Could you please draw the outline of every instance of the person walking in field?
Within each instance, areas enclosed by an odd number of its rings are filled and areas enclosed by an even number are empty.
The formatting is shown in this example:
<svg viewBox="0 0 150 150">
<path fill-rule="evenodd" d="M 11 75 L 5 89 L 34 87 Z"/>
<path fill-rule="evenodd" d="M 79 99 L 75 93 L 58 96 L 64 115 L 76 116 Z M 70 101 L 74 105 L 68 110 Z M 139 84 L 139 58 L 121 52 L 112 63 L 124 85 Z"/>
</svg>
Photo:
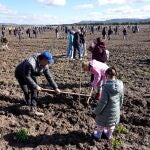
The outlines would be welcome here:
<svg viewBox="0 0 150 150">
<path fill-rule="evenodd" d="M 29 27 L 26 31 L 27 36 L 30 38 L 31 38 L 31 29 Z"/>
<path fill-rule="evenodd" d="M 112 33 L 113 35 L 113 29 L 112 31 L 111 26 L 109 26 L 108 33 L 108 40 L 112 39 L 111 38 Z"/>
<path fill-rule="evenodd" d="M 105 134 L 108 139 L 112 139 L 114 130 L 116 125 L 120 122 L 120 110 L 123 103 L 124 93 L 124 88 L 123 83 L 120 79 L 119 81 L 116 77 L 117 75 L 116 69 L 113 67 L 109 68 L 108 68 L 105 73 L 107 78 L 107 80 L 103 87 L 102 91 L 102 95 L 99 102 L 98 102 L 97 106 L 93 111 L 96 116 L 95 120 L 96 122 L 96 128 L 92 136 L 94 139 L 99 140 L 100 140 L 103 133 Z"/>
<path fill-rule="evenodd" d="M 5 36 L 6 30 L 5 26 L 2 26 L 2 28 L 1 33 L 4 38 Z"/>
<path fill-rule="evenodd" d="M 106 79 L 105 75 L 105 71 L 109 68 L 107 64 L 100 62 L 96 60 L 93 60 L 89 62 L 83 62 L 82 67 L 84 71 L 87 71 L 91 73 L 92 75 L 93 73 L 93 77 L 94 79 L 91 84 L 94 89 L 96 90 L 96 94 L 95 99 L 98 100 L 100 99 L 102 90 L 102 87 L 105 83 Z"/>
<path fill-rule="evenodd" d="M 127 40 L 127 36 L 128 34 L 126 28 L 124 26 L 123 33 L 123 39 L 126 40 Z"/>
<path fill-rule="evenodd" d="M 56 37 L 58 40 L 59 36 L 59 35 L 58 31 L 59 33 L 58 26 L 55 30 Z"/>
<path fill-rule="evenodd" d="M 23 60 L 16 68 L 15 72 L 15 76 L 18 81 L 21 88 L 23 92 L 25 97 L 25 101 L 27 105 L 30 105 L 34 108 L 36 108 L 37 104 L 38 92 L 39 92 L 43 89 L 38 85 L 36 78 L 36 77 L 41 75 L 44 74 L 51 87 L 54 89 L 57 94 L 61 93 L 55 81 L 54 80 L 52 75 L 49 70 L 48 65 L 48 64 L 52 64 L 53 62 L 52 54 L 48 51 L 45 51 L 39 54 L 36 54 L 27 59 Z"/>
<path fill-rule="evenodd" d="M 103 39 L 106 39 L 106 28 L 105 26 L 102 30 L 102 33 Z"/>
</svg>

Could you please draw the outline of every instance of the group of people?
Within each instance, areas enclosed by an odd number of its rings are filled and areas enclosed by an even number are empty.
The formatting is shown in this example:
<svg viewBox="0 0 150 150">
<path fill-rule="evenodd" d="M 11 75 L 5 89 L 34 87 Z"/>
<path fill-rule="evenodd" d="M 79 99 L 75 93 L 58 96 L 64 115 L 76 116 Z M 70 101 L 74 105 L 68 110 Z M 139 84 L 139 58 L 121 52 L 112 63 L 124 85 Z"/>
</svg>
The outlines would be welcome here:
<svg viewBox="0 0 150 150">
<path fill-rule="evenodd" d="M 111 26 L 110 25 L 107 32 L 107 30 L 105 26 L 102 30 L 102 35 L 103 39 L 104 39 L 108 38 L 106 39 L 111 40 L 111 36 L 112 36 L 114 32 L 116 36 L 117 35 L 119 34 L 119 28 L 117 25 L 113 30 Z M 123 27 L 122 34 L 123 32 L 123 39 L 126 40 L 127 40 L 127 34 L 128 36 L 127 29 L 126 27 Z"/>
<path fill-rule="evenodd" d="M 123 98 L 124 90 L 122 81 L 117 79 L 117 70 L 113 67 L 109 67 L 107 64 L 109 57 L 109 52 L 106 48 L 105 44 L 101 38 L 97 38 L 92 44 L 89 48 L 92 54 L 91 61 L 83 61 L 82 66 L 83 70 L 88 72 L 91 77 L 91 85 L 96 91 L 95 100 L 97 100 L 97 107 L 92 111 L 96 116 L 95 120 L 96 122 L 96 128 L 92 135 L 93 138 L 97 140 L 101 139 L 102 134 L 106 135 L 108 139 L 111 139 L 116 125 L 119 123 L 120 115 L 120 109 L 123 102 Z M 31 106 L 33 112 L 39 115 L 36 110 L 38 96 L 38 92 L 42 91 L 42 87 L 39 86 L 36 80 L 36 77 L 44 74 L 47 80 L 56 93 L 56 94 L 60 94 L 61 92 L 53 78 L 52 74 L 50 73 L 48 65 L 54 63 L 52 55 L 49 51 L 45 51 L 34 55 L 29 58 L 22 61 L 16 68 L 15 72 L 15 76 L 18 81 L 21 88 L 24 94 L 26 104 Z M 75 42 L 72 37 L 76 38 L 76 35 L 78 38 L 81 34 L 78 29 L 75 33 L 72 31 L 69 32 L 73 44 Z M 71 52 L 73 54 L 68 53 L 69 56 L 73 55 L 73 59 L 76 56 Z M 72 45 L 71 45 L 75 48 L 73 49 L 80 50 Z M 81 58 L 80 52 L 78 57 Z M 78 44 L 74 46 L 79 46 Z M 80 39 L 75 39 L 78 40 Z"/>
<path fill-rule="evenodd" d="M 95 120 L 96 122 L 96 128 L 92 134 L 93 138 L 97 140 L 101 139 L 102 134 L 106 135 L 108 139 L 111 139 L 116 125 L 119 123 L 120 115 L 120 109 L 123 103 L 124 91 L 123 82 L 117 79 L 117 72 L 115 67 L 109 67 L 107 63 L 109 59 L 109 52 L 106 47 L 105 42 L 100 37 L 93 41 L 93 42 L 88 49 L 92 54 L 91 61 L 82 61 L 82 66 L 83 70 L 88 72 L 91 77 L 91 86 L 96 90 L 95 100 L 97 100 L 97 107 L 92 111 L 96 116 Z M 54 63 L 53 56 L 49 51 L 45 50 L 44 52 L 36 54 L 24 60 L 18 64 L 15 70 L 15 76 L 24 94 L 24 100 L 27 105 L 31 106 L 31 112 L 36 115 L 43 115 L 42 113 L 38 113 L 36 109 L 37 107 L 38 93 L 44 89 L 37 83 L 36 77 L 44 74 L 47 80 L 56 93 L 56 94 L 60 94 L 61 92 L 50 71 L 48 65 Z M 67 54 L 66 52 L 67 57 L 72 59 L 76 59 L 76 54 L 78 51 L 79 59 L 81 59 L 87 55 L 86 44 L 85 39 L 86 35 L 86 31 L 82 28 L 80 29 L 66 29 L 68 45 L 67 46 Z M 7 39 L 4 39 L 5 35 L 3 37 L 4 42 L 8 43 Z M 109 30 L 113 30 L 110 27 Z"/>
<path fill-rule="evenodd" d="M 124 88 L 123 83 L 122 81 L 117 79 L 117 72 L 115 68 L 116 67 L 110 67 L 106 64 L 109 58 L 109 52 L 106 48 L 105 44 L 102 40 L 101 38 L 97 38 L 96 42 L 90 48 L 90 49 L 92 53 L 92 60 L 90 61 L 83 62 L 82 66 L 84 71 L 88 71 L 91 75 L 91 85 L 96 91 L 95 101 L 96 100 L 98 100 L 97 106 L 93 111 L 93 112 L 96 116 L 95 120 L 96 122 L 96 128 L 92 135 L 93 138 L 97 140 L 101 139 L 103 133 L 109 139 L 111 139 L 116 125 L 119 123 L 120 117 L 120 110 L 123 103 L 124 93 Z"/>
<path fill-rule="evenodd" d="M 68 41 L 67 50 L 66 56 L 71 59 L 76 59 L 76 54 L 78 51 L 78 57 L 81 61 L 83 57 L 87 55 L 86 46 L 85 38 L 86 34 L 84 31 L 85 30 L 81 30 L 77 29 L 76 31 L 72 30 L 70 30 L 68 31 L 67 40 Z"/>
</svg>

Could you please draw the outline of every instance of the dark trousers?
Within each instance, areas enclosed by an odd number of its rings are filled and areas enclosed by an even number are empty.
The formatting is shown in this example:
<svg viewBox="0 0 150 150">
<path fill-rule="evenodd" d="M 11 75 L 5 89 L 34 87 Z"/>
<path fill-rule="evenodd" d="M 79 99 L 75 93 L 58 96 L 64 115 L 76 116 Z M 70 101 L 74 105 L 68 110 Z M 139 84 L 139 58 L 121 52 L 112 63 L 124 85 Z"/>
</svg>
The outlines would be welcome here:
<svg viewBox="0 0 150 150">
<path fill-rule="evenodd" d="M 79 45 L 75 44 L 73 45 L 74 49 L 73 57 L 75 60 L 76 56 L 76 51 L 78 51 L 79 59 L 81 58 L 80 47 Z"/>
<path fill-rule="evenodd" d="M 37 104 L 38 93 L 36 89 L 34 88 L 29 84 L 24 80 L 26 79 L 21 78 L 16 76 L 16 80 L 17 79 L 20 86 L 24 94 L 25 100 L 26 102 L 34 106 L 38 105 Z M 34 77 L 31 78 L 37 83 L 36 78 Z"/>
</svg>

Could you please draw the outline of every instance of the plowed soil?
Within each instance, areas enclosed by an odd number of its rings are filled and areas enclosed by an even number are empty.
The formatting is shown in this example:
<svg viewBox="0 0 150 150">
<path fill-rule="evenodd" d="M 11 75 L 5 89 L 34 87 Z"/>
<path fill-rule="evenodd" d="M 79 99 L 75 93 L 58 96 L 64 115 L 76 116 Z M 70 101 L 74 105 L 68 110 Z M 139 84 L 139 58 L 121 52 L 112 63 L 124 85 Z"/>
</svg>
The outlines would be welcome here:
<svg viewBox="0 0 150 150">
<path fill-rule="evenodd" d="M 88 95 L 90 92 L 90 75 L 81 71 L 81 61 L 76 60 L 72 61 L 65 58 L 65 56 L 67 45 L 65 38 L 57 39 L 56 40 L 54 32 L 49 31 L 39 35 L 38 38 L 32 38 L 30 39 L 26 37 L 20 41 L 16 38 L 12 36 L 8 36 L 10 50 L 3 50 L 0 48 L 0 123 L 0 149 L 4 150 L 9 149 L 17 150 L 19 149 L 28 150 L 32 149 L 41 150 L 73 150 L 77 149 L 86 150 L 109 150 L 114 149 L 110 142 L 104 139 L 99 142 L 93 141 L 91 138 L 91 134 L 95 127 L 94 117 L 91 111 L 95 105 L 96 101 L 92 98 L 89 105 L 86 104 L 86 98 L 77 96 L 65 95 L 61 94 L 59 96 L 40 92 L 39 96 L 39 103 L 38 110 L 44 113 L 44 117 L 29 116 L 29 107 L 24 105 L 22 100 L 23 96 L 18 84 L 14 76 L 14 71 L 17 64 L 24 59 L 32 55 L 45 49 L 49 50 L 53 53 L 55 60 L 55 64 L 51 65 L 50 69 L 53 73 L 55 79 L 61 90 L 66 91 L 79 93 L 80 89 L 80 78 L 81 80 L 81 92 Z M 123 40 L 122 33 L 121 31 L 119 35 L 113 35 L 111 40 L 106 42 L 107 47 L 110 52 L 110 58 L 108 65 L 117 67 L 118 75 L 123 81 L 125 86 L 125 96 L 121 114 L 121 123 L 129 130 L 129 134 L 118 134 L 114 133 L 114 137 L 122 139 L 123 145 L 118 149 L 148 150 L 150 147 L 149 143 L 150 141 L 150 47 L 150 28 L 147 26 L 142 26 L 139 33 L 134 34 L 129 31 L 128 40 Z M 17 142 L 14 138 L 14 134 L 22 127 L 28 128 L 30 132 L 30 136 L 27 142 Z M 97 32 L 93 35 L 88 33 L 86 39 L 88 45 L 91 43 L 92 39 L 102 35 Z M 46 87 L 48 86 L 47 82 L 44 77 L 39 77 L 38 81 L 41 86 Z M 88 60 L 90 57 L 90 52 L 88 52 Z"/>
</svg>

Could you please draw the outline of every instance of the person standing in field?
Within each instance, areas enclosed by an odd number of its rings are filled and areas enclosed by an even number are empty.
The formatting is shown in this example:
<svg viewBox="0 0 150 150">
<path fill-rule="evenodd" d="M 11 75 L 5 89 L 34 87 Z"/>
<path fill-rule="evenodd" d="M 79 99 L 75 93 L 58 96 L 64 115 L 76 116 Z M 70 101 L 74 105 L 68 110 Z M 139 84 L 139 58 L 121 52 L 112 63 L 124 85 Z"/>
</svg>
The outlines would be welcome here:
<svg viewBox="0 0 150 150">
<path fill-rule="evenodd" d="M 6 30 L 5 26 L 2 26 L 1 32 L 3 37 L 5 37 L 5 34 Z"/>
<path fill-rule="evenodd" d="M 27 36 L 30 38 L 31 38 L 31 29 L 29 27 L 26 31 Z"/>
<path fill-rule="evenodd" d="M 69 58 L 73 59 L 73 54 L 74 50 L 73 46 L 74 34 L 75 32 L 72 30 L 68 30 L 67 39 L 68 43 L 67 50 L 67 55 L 66 53 L 67 58 Z"/>
<path fill-rule="evenodd" d="M 73 55 L 73 59 L 76 59 L 76 51 L 78 51 L 79 59 L 83 59 L 81 57 L 81 49 L 80 36 L 80 30 L 77 30 L 74 35 L 73 43 L 74 51 Z"/>
<path fill-rule="evenodd" d="M 103 27 L 102 32 L 103 39 L 106 39 L 106 27 Z"/>
<path fill-rule="evenodd" d="M 124 26 L 123 33 L 123 39 L 126 40 L 127 40 L 127 36 L 128 34 L 126 28 Z"/>
<path fill-rule="evenodd" d="M 111 38 L 112 33 L 113 35 L 113 29 L 112 31 L 111 26 L 109 26 L 108 33 L 108 40 L 112 39 Z"/>
<path fill-rule="evenodd" d="M 81 47 L 80 52 L 81 50 L 81 57 L 87 56 L 86 45 L 85 39 L 86 33 L 84 30 L 85 29 L 82 29 L 80 35 L 80 39 Z"/>
<path fill-rule="evenodd" d="M 59 36 L 59 35 L 58 31 L 59 33 L 58 26 L 55 30 L 56 37 L 58 40 Z"/>
<path fill-rule="evenodd" d="M 116 125 L 120 122 L 120 110 L 123 103 L 124 93 L 124 89 L 123 82 L 119 80 L 116 78 L 117 74 L 116 69 L 113 67 L 109 68 L 108 68 L 105 73 L 107 78 L 107 80 L 103 87 L 102 91 L 102 95 L 99 102 L 98 102 L 97 106 L 93 111 L 96 116 L 95 120 L 96 122 L 96 128 L 92 136 L 95 140 L 100 140 L 103 133 L 105 134 L 108 139 L 112 139 L 114 130 Z"/>
</svg>

